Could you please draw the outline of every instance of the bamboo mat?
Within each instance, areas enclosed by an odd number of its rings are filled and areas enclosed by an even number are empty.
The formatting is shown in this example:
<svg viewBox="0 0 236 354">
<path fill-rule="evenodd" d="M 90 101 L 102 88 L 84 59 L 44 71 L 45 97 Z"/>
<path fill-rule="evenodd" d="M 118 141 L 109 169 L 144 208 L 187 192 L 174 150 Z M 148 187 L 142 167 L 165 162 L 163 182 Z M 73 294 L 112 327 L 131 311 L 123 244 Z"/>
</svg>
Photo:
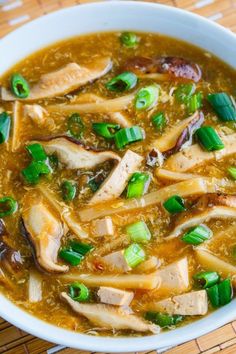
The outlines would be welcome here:
<svg viewBox="0 0 236 354">
<path fill-rule="evenodd" d="M 1 37 L 26 22 L 43 15 L 61 8 L 91 1 L 92 0 L 11 0 L 13 1 L 0 0 L 0 37 Z M 87 352 L 62 347 L 42 340 L 34 337 L 11 325 L 0 318 L 0 353 L 11 354 L 50 354 L 54 353 L 67 354 L 92 354 Z M 236 354 L 236 321 L 226 325 L 215 331 L 201 337 L 166 351 L 165 354 L 211 354 L 215 353 L 226 354 Z M 162 3 L 186 9 L 207 17 L 236 32 L 236 0 L 200 0 L 196 1 L 188 0 L 162 0 L 157 2 Z M 131 353 L 134 354 L 153 354 L 158 353 L 155 351 L 144 353 Z"/>
</svg>

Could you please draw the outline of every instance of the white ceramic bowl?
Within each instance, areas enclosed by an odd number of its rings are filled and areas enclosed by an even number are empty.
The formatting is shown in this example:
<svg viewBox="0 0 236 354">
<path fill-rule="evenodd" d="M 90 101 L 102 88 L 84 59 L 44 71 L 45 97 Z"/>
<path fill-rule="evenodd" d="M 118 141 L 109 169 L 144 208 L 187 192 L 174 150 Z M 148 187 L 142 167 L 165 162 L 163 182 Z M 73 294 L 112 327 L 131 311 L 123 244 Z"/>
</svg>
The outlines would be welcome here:
<svg viewBox="0 0 236 354">
<path fill-rule="evenodd" d="M 236 36 L 229 31 L 220 26 L 201 17 L 182 10 L 156 4 L 126 1 L 115 2 L 92 3 L 62 10 L 36 20 L 22 27 L 0 40 L 0 75 L 17 62 L 34 51 L 60 40 L 85 33 L 116 30 L 131 30 L 151 32 L 158 32 L 185 40 L 199 46 L 216 55 L 231 65 L 236 68 Z M 8 321 L 28 332 L 49 341 L 71 347 L 85 350 L 111 352 L 123 352 L 149 350 L 176 345 L 202 335 L 236 318 L 236 300 L 203 319 L 178 329 L 158 335 L 147 336 L 138 338 L 114 338 L 94 337 L 65 330 L 46 323 L 34 317 L 23 311 L 0 294 L 0 315 Z"/>
</svg>

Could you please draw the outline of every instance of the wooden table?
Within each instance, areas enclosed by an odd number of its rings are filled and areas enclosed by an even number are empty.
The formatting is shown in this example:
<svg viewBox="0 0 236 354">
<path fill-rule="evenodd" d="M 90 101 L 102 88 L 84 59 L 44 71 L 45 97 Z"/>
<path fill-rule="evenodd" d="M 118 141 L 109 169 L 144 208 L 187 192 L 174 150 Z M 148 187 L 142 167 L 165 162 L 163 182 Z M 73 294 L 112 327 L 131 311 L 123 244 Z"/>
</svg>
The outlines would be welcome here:
<svg viewBox="0 0 236 354">
<path fill-rule="evenodd" d="M 13 0 L 0 7 L 0 38 L 17 27 L 30 20 L 61 8 L 92 1 L 89 0 Z M 42 340 L 34 337 L 11 325 L 0 318 L 0 353 L 11 354 L 34 354 L 45 353 L 50 354 L 54 353 L 67 354 L 91 354 L 87 352 L 65 348 Z M 226 354 L 236 354 L 236 321 L 226 325 L 215 331 L 201 337 L 166 351 L 165 354 L 211 354 L 215 353 Z M 186 9 L 207 17 L 236 32 L 236 0 L 200 0 L 196 1 L 188 0 L 164 0 L 158 1 L 152 0 L 155 2 L 162 3 Z M 138 354 L 153 354 L 158 352 L 152 350 L 151 352 L 135 353 Z M 0 4 L 5 1 L 7 0 L 0 0 Z"/>
</svg>

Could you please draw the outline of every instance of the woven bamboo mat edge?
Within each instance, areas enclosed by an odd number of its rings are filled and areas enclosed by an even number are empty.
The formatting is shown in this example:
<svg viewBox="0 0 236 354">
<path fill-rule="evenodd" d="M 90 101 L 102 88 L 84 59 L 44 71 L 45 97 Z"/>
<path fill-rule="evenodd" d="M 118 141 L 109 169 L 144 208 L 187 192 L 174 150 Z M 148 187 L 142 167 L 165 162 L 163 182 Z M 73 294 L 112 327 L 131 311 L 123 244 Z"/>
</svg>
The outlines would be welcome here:
<svg viewBox="0 0 236 354">
<path fill-rule="evenodd" d="M 66 7 L 88 2 L 101 1 L 99 0 L 9 0 L 0 7 L 0 38 L 11 31 L 25 23 L 33 19 L 56 10 Z M 45 353 L 50 354 L 54 353 L 69 354 L 90 354 L 92 353 L 67 348 L 44 341 L 29 334 L 13 326 L 0 318 L 0 353 L 11 354 L 40 354 Z M 226 354 L 236 354 L 236 320 L 214 331 L 194 340 L 188 342 L 166 351 L 165 354 L 211 354 L 215 353 Z M 196 1 L 188 0 L 143 0 L 156 2 L 187 9 L 204 16 L 236 32 L 236 0 L 200 0 Z M 148 351 L 150 352 L 134 353 L 132 354 L 154 354 L 158 351 Z M 5 0 L 0 0 L 0 3 Z"/>
</svg>

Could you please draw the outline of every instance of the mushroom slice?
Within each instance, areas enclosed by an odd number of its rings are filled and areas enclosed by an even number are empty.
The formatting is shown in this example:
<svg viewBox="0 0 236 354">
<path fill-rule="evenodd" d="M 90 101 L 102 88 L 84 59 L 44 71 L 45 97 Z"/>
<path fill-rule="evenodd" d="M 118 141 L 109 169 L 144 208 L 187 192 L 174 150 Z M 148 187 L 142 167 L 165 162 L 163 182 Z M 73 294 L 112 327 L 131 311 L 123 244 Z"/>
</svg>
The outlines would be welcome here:
<svg viewBox="0 0 236 354">
<path fill-rule="evenodd" d="M 76 216 L 71 208 L 69 208 L 66 204 L 61 201 L 58 200 L 56 196 L 52 190 L 48 188 L 48 186 L 43 184 L 39 184 L 38 186 L 38 190 L 39 190 L 41 194 L 49 204 L 56 211 L 57 211 L 60 216 L 61 219 L 68 228 L 79 238 L 88 238 L 88 234 L 87 233 L 81 226 L 76 217 Z"/>
<path fill-rule="evenodd" d="M 226 206 L 234 208 L 236 208 L 236 195 L 231 194 L 233 195 L 222 193 L 215 193 L 217 194 L 211 193 L 213 194 L 208 194 L 200 197 L 197 204 L 197 207 L 202 209 L 207 207 L 209 206 L 213 206 L 217 205 Z"/>
<path fill-rule="evenodd" d="M 132 330 L 140 332 L 151 332 L 156 334 L 160 332 L 160 327 L 156 325 L 150 323 L 135 315 L 129 314 L 124 309 L 115 307 L 116 306 L 101 304 L 83 304 L 72 300 L 65 292 L 61 293 L 61 298 L 77 313 L 86 317 L 90 321 L 94 324 L 100 327 L 111 330 L 115 329 L 120 330 Z"/>
<path fill-rule="evenodd" d="M 64 272 L 68 271 L 68 266 L 57 264 L 57 256 L 61 243 L 61 239 L 63 235 L 63 228 L 61 223 L 43 202 L 42 200 L 36 198 L 32 198 L 29 192 L 24 199 L 22 212 L 21 229 L 21 233 L 28 241 L 32 248 L 35 261 L 41 270 L 48 272 Z"/>
<path fill-rule="evenodd" d="M 228 135 L 221 138 L 225 146 L 222 150 L 212 152 L 208 152 L 203 150 L 199 144 L 195 144 L 173 155 L 167 159 L 164 165 L 164 168 L 174 171 L 179 172 L 183 172 L 188 171 L 198 166 L 202 165 L 211 161 L 212 160 L 219 160 L 225 157 L 236 153 L 236 133 Z"/>
<path fill-rule="evenodd" d="M 187 229 L 203 223 L 207 222 L 212 219 L 236 219 L 236 208 L 233 208 L 225 206 L 216 206 L 211 208 L 207 208 L 204 212 L 197 213 L 196 215 L 192 216 L 188 212 L 182 217 L 181 218 L 176 226 L 169 236 L 165 238 L 167 239 L 171 239 L 177 237 L 181 234 Z"/>
<path fill-rule="evenodd" d="M 22 265 L 23 267 L 23 261 L 20 252 L 14 249 L 5 241 L 5 235 L 7 239 L 8 234 L 5 228 L 5 226 L 2 220 L 0 218 L 0 265 L 2 265 L 7 272 L 11 274 L 15 274 L 23 270 Z M 2 273 L 3 275 L 3 270 Z"/>
<path fill-rule="evenodd" d="M 203 113 L 197 111 L 191 116 L 185 119 L 179 123 L 170 128 L 167 132 L 154 142 L 153 146 L 163 153 L 165 157 L 166 157 L 183 149 L 187 144 L 190 145 L 192 144 L 192 138 L 194 133 L 202 124 L 204 120 Z"/>
<path fill-rule="evenodd" d="M 155 73 L 166 74 L 172 77 L 179 78 L 187 80 L 191 80 L 197 82 L 201 79 L 201 75 L 202 75 L 200 67 L 198 65 L 183 58 L 177 57 L 157 57 L 153 58 L 143 57 L 133 57 L 129 58 L 124 66 L 124 70 L 135 72 L 137 75 L 141 75 L 149 73 Z"/>
<path fill-rule="evenodd" d="M 65 164 L 68 169 L 80 169 L 84 168 L 87 169 L 93 168 L 98 165 L 108 160 L 115 160 L 120 161 L 119 155 L 111 151 L 99 151 L 85 145 L 79 141 L 73 138 L 65 136 L 60 136 L 51 139 L 47 141 L 40 141 L 40 143 L 44 148 L 47 154 L 53 154 L 55 153 L 58 157 L 61 163 Z"/>
<path fill-rule="evenodd" d="M 89 204 L 94 204 L 114 199 L 120 196 L 124 190 L 130 177 L 135 171 L 142 162 L 143 158 L 139 155 L 128 149 L 125 154 L 121 160 L 116 167 L 112 170 L 110 174 L 98 190 L 90 200 Z"/>
<path fill-rule="evenodd" d="M 90 64 L 86 66 L 81 66 L 76 63 L 70 63 L 59 69 L 53 72 L 42 75 L 40 79 L 36 84 L 31 87 L 29 97 L 22 99 L 25 101 L 39 100 L 40 99 L 49 98 L 57 96 L 64 95 L 94 80 L 99 78 L 107 73 L 112 67 L 112 63 L 110 58 L 106 57 L 104 58 L 100 58 Z M 2 100 L 7 101 L 13 101 L 17 99 L 11 92 L 4 88 L 2 88 L 1 95 Z"/>
</svg>

